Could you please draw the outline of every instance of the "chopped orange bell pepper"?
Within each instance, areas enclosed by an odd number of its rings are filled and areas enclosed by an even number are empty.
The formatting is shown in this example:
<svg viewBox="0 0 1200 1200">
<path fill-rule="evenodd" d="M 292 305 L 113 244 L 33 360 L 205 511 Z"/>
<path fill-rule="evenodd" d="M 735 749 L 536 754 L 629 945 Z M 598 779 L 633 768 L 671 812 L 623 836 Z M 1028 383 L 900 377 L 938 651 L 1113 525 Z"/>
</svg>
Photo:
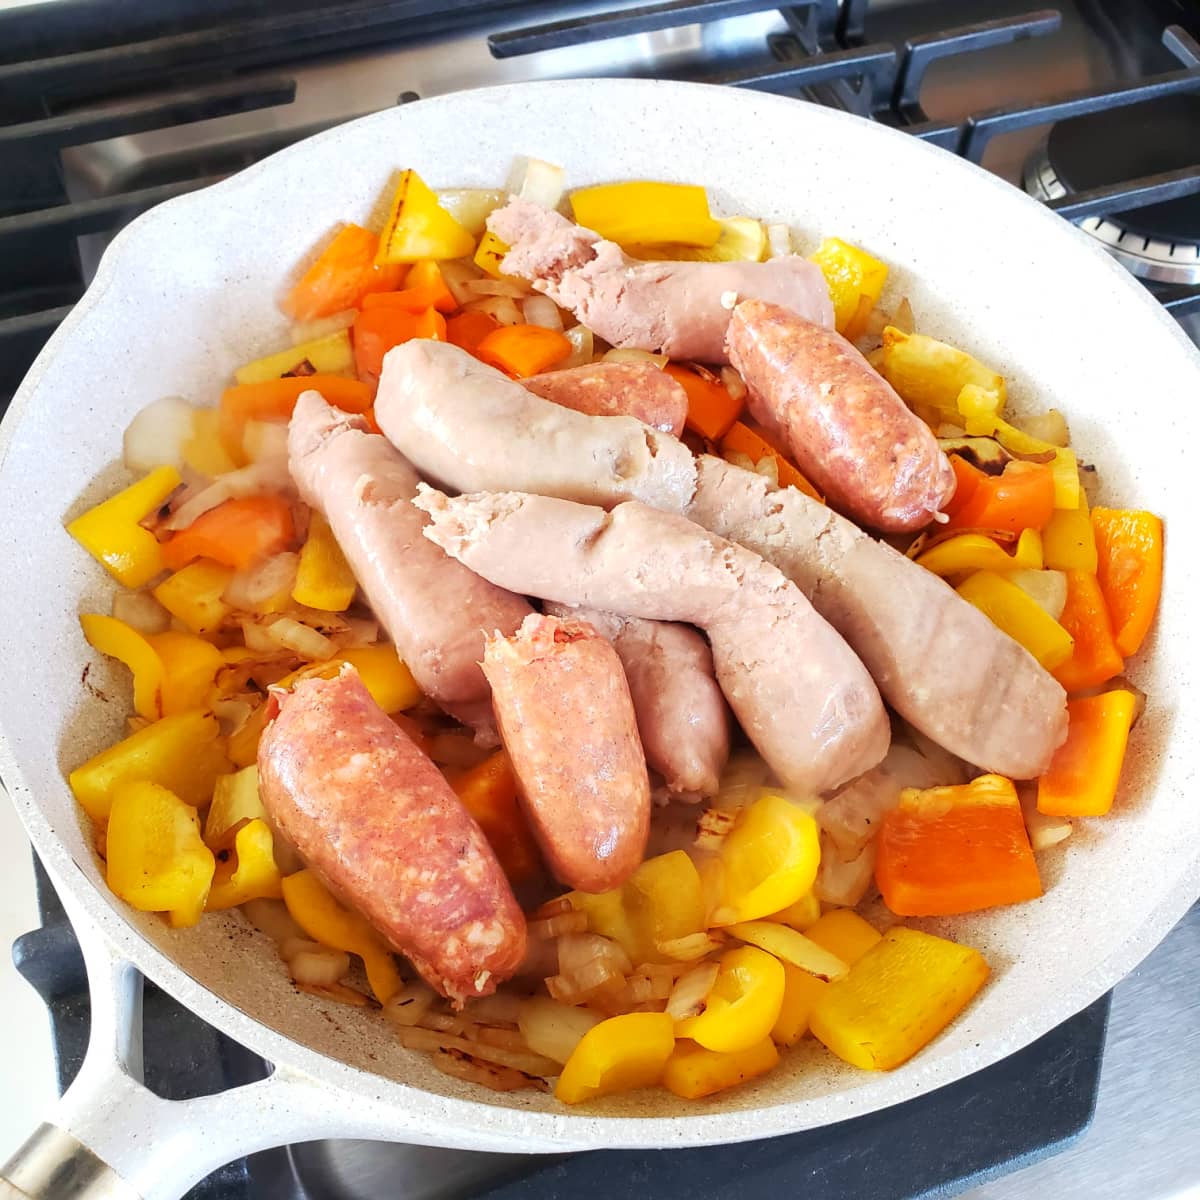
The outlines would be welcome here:
<svg viewBox="0 0 1200 1200">
<path fill-rule="evenodd" d="M 705 1011 L 677 1023 L 675 1029 L 678 1036 L 690 1038 L 708 1049 L 724 1053 L 744 1051 L 769 1036 L 780 1014 L 785 986 L 785 974 L 782 964 L 773 956 L 754 946 L 744 945 L 726 952 L 720 959 L 718 976 L 707 997 Z"/>
<path fill-rule="evenodd" d="M 240 569 L 286 549 L 295 536 L 290 504 L 285 497 L 273 494 L 230 499 L 204 513 L 189 526 L 173 535 L 162 547 L 164 561 L 169 568 L 177 571 L 195 559 L 203 557 Z"/>
<path fill-rule="evenodd" d="M 620 1092 L 651 1086 L 659 1081 L 675 1045 L 673 1017 L 665 1013 L 630 1013 L 609 1018 L 592 1027 L 581 1039 L 564 1066 L 555 1090 L 555 1097 L 563 1103 L 573 1104 Z"/>
<path fill-rule="evenodd" d="M 372 400 L 371 389 L 360 381 L 333 375 L 318 375 L 280 378 L 257 383 L 236 385 L 225 390 L 221 397 L 218 424 L 221 443 L 227 453 L 238 465 L 246 462 L 243 444 L 244 427 L 250 420 L 273 421 L 289 420 L 300 393 L 316 389 L 330 404 L 349 412 L 361 412 L 370 407 Z"/>
<path fill-rule="evenodd" d="M 363 298 L 361 307 L 366 310 L 378 307 L 393 307 L 419 312 L 432 307 L 443 313 L 453 313 L 459 305 L 446 285 L 437 263 L 432 260 L 423 260 L 411 266 L 403 290 L 373 292 Z"/>
<path fill-rule="evenodd" d="M 720 380 L 709 373 L 702 374 L 691 366 L 680 363 L 670 363 L 663 369 L 683 387 L 689 400 L 686 427 L 711 441 L 719 441 L 728 434 L 744 408 L 744 400 L 736 400 Z"/>
<path fill-rule="evenodd" d="M 957 478 L 957 489 L 945 509 L 950 519 L 941 529 L 975 529 L 998 530 L 1018 533 L 1027 528 L 1041 529 L 1053 516 L 1055 494 L 1053 470 L 1050 465 L 1021 462 L 1010 462 L 1000 476 L 987 475 L 957 455 L 951 455 L 950 460 Z"/>
<path fill-rule="evenodd" d="M 500 750 L 451 781 L 462 804 L 477 822 L 494 850 L 504 872 L 512 882 L 519 883 L 534 877 L 540 871 L 541 859 L 530 829 L 519 806 L 517 783 L 508 755 L 504 750 Z"/>
<path fill-rule="evenodd" d="M 775 460 L 780 487 L 793 486 L 816 500 L 823 502 L 823 498 L 805 476 L 759 431 L 740 421 L 735 421 L 721 439 L 720 446 L 723 455 L 734 453 L 744 454 L 756 463 L 765 458 L 771 458 Z"/>
<path fill-rule="evenodd" d="M 1067 701 L 1069 724 L 1067 740 L 1056 752 L 1048 769 L 1038 780 L 1037 808 L 1040 813 L 1056 816 L 1102 816 L 1109 812 L 1115 798 L 1131 725 L 1136 708 L 1136 697 L 1129 691 L 1117 689 L 1094 696 Z"/>
<path fill-rule="evenodd" d="M 982 775 L 966 785 L 904 790 L 896 807 L 885 816 L 879 836 L 875 877 L 886 904 L 894 913 L 906 916 L 941 916 L 967 912 L 1032 899 L 1042 894 L 1042 886 L 1013 782 L 998 775 Z"/>
<path fill-rule="evenodd" d="M 360 313 L 353 326 L 353 334 L 356 369 L 360 379 L 377 382 L 382 370 L 384 355 L 394 347 L 411 339 L 429 339 L 445 341 L 446 337 L 446 320 L 436 309 L 430 307 L 416 313 L 403 308 L 388 307 L 365 310 Z"/>
<path fill-rule="evenodd" d="M 561 332 L 530 324 L 501 326 L 485 337 L 478 345 L 476 355 L 483 361 L 499 368 L 514 378 L 525 378 L 550 369 L 571 353 L 572 344 Z"/>
<path fill-rule="evenodd" d="M 1120 673 L 1123 667 L 1123 658 L 1113 638 L 1111 619 L 1097 578 L 1093 573 L 1080 570 L 1067 570 L 1067 602 L 1058 621 L 1074 639 L 1072 655 L 1051 672 L 1069 693 L 1079 692 L 1102 684 Z"/>
<path fill-rule="evenodd" d="M 404 266 L 388 264 L 378 266 L 375 261 L 379 240 L 377 235 L 355 224 L 346 224 L 333 238 L 283 301 L 282 308 L 295 321 L 308 321 L 358 306 L 367 293 L 399 287 L 404 277 Z"/>
<path fill-rule="evenodd" d="M 741 1084 L 769 1071 L 779 1062 L 779 1055 L 774 1042 L 768 1037 L 740 1052 L 720 1053 L 709 1050 L 693 1042 L 679 1040 L 667 1062 L 661 1082 L 668 1090 L 684 1099 L 699 1099 Z"/>
<path fill-rule="evenodd" d="M 806 936 L 851 966 L 878 942 L 881 936 L 877 930 L 849 907 L 828 911 L 804 932 Z"/>
<path fill-rule="evenodd" d="M 487 313 L 475 311 L 461 313 L 448 319 L 446 340 L 473 355 L 477 354 L 480 345 L 488 335 L 502 327 L 501 323 Z"/>
<path fill-rule="evenodd" d="M 1098 508 L 1091 513 L 1098 554 L 1097 576 L 1112 620 L 1116 646 L 1128 658 L 1138 651 L 1153 622 L 1160 596 L 1163 567 L 1163 524 L 1160 518 L 1149 512 Z"/>
</svg>

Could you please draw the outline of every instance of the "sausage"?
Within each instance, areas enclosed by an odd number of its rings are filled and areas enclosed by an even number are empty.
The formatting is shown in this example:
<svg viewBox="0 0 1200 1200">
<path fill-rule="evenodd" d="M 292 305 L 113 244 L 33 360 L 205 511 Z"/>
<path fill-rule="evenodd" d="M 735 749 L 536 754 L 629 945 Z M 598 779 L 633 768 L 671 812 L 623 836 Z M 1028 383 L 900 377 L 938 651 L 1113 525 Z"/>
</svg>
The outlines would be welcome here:
<svg viewBox="0 0 1200 1200">
<path fill-rule="evenodd" d="M 587 892 L 603 892 L 622 885 L 642 861 L 649 832 L 650 792 L 646 766 L 626 678 L 614 648 L 588 623 L 534 614 L 526 619 L 515 637 L 489 637 L 482 666 L 492 686 L 493 702 L 504 745 L 512 762 L 532 828 L 551 871 L 563 884 Z"/>
<path fill-rule="evenodd" d="M 521 380 L 522 386 L 536 395 L 584 414 L 595 416 L 630 416 L 661 432 L 678 436 L 682 433 L 688 410 L 687 393 L 678 381 L 651 363 L 601 362 L 537 375 Z"/>
<path fill-rule="evenodd" d="M 805 795 L 828 791 L 874 766 L 887 750 L 891 731 L 879 695 L 866 670 L 839 635 L 815 611 L 796 586 L 756 554 L 717 537 L 684 518 L 629 501 L 611 510 L 520 493 L 482 494 L 449 498 L 423 485 L 414 503 L 433 517 L 424 535 L 495 584 L 549 600 L 654 620 L 680 621 L 699 626 L 708 634 L 717 678 L 734 714 L 763 757 L 787 786 Z"/>
<path fill-rule="evenodd" d="M 548 603 L 544 610 L 560 618 L 586 621 L 611 642 L 624 668 L 648 765 L 662 776 L 668 794 L 692 802 L 716 793 L 730 750 L 729 711 L 715 678 L 712 651 L 698 631 L 678 623 L 654 621 Z"/>
<path fill-rule="evenodd" d="M 725 335 L 730 319 L 727 296 L 754 297 L 784 305 L 812 321 L 832 328 L 833 310 L 825 279 L 816 264 L 797 256 L 785 256 L 762 262 L 643 262 L 627 257 L 619 246 L 530 201 L 514 198 L 488 216 L 488 228 L 510 247 L 500 266 L 505 273 L 531 281 L 532 286 L 575 314 L 579 321 L 614 346 L 666 353 L 672 358 L 726 363 Z"/>
<path fill-rule="evenodd" d="M 765 427 L 781 438 L 800 467 L 834 506 L 868 526 L 890 532 L 914 531 L 924 527 L 952 496 L 957 477 L 933 434 L 847 339 L 776 304 L 750 299 L 736 305 L 727 333 L 730 360 L 748 385 L 750 413 Z"/>
<path fill-rule="evenodd" d="M 425 518 L 410 502 L 419 481 L 415 471 L 384 437 L 367 432 L 365 422 L 330 406 L 314 391 L 299 396 L 289 428 L 289 466 L 304 501 L 323 512 L 366 597 L 423 691 L 458 719 L 474 727 L 482 741 L 496 743 L 489 688 L 480 668 L 485 630 L 515 631 L 532 608 L 522 599 L 497 589 L 437 550 L 420 534 Z"/>
<path fill-rule="evenodd" d="M 566 496 L 584 502 L 596 502 L 599 494 L 619 499 L 636 498 L 666 508 L 681 508 L 693 492 L 695 471 L 691 452 L 677 440 L 627 416 L 599 419 L 544 400 L 453 344 L 414 339 L 393 348 L 386 356 L 374 412 L 383 432 L 425 478 L 456 491 L 500 489 L 511 472 L 518 471 L 528 490 Z"/>
<path fill-rule="evenodd" d="M 912 725 L 942 747 L 983 770 L 1023 780 L 1043 773 L 1067 732 L 1066 694 L 1060 684 L 1023 648 L 938 577 L 792 487 L 774 490 L 764 478 L 707 455 L 698 459 L 698 486 L 688 514 L 698 523 L 772 560 L 812 601 L 815 608 L 843 635 L 865 664 L 887 701 Z"/>
<path fill-rule="evenodd" d="M 273 690 L 257 756 L 262 803 L 280 831 L 337 896 L 362 913 L 395 950 L 407 956 L 427 983 L 460 1006 L 468 998 L 490 994 L 518 969 L 526 949 L 526 928 L 521 910 L 486 838 L 436 767 L 373 701 L 354 669 L 347 666 L 335 679 L 302 679 L 290 694 Z"/>
</svg>

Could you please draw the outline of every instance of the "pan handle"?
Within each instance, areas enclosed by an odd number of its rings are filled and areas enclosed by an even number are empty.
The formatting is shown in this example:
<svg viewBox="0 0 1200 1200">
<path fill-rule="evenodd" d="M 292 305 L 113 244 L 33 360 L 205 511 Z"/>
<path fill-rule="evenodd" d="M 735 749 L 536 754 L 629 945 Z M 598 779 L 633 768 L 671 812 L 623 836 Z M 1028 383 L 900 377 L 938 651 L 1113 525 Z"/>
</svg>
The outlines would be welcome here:
<svg viewBox="0 0 1200 1200">
<path fill-rule="evenodd" d="M 163 1100 L 142 1084 L 142 975 L 115 953 L 66 889 L 58 889 L 83 949 L 91 1002 L 91 1031 L 87 1052 L 77 1077 L 34 1133 L 0 1169 L 0 1200 L 175 1200 L 214 1169 L 245 1154 L 295 1141 L 338 1136 L 387 1137 L 386 1125 L 363 1113 L 351 1114 L 344 1095 L 298 1072 L 278 1067 L 268 1078 L 213 1095 L 182 1101 Z"/>
</svg>

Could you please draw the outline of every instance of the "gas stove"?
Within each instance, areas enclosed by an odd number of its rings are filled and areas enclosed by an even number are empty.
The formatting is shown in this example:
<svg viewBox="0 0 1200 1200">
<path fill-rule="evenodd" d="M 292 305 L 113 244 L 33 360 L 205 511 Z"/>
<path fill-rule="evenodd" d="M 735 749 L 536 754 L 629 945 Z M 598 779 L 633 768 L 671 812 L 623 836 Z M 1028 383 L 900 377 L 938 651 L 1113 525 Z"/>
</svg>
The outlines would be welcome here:
<svg viewBox="0 0 1200 1200">
<path fill-rule="evenodd" d="M 179 0 L 131 5 L 118 0 L 50 0 L 0 14 L 0 410 L 45 340 L 82 293 L 109 238 L 128 220 L 163 200 L 205 185 L 313 132 L 377 109 L 463 88 L 526 79 L 606 75 L 683 78 L 794 95 L 879 120 L 970 158 L 1035 195 L 1100 240 L 1200 340 L 1200 9 L 1186 0 L 1079 0 L 1035 12 L 1007 0 L 811 0 L 780 8 L 764 0 L 674 0 L 635 7 L 594 0 L 550 4 L 518 0 Z M 210 1200 L 350 1200 L 381 1195 L 587 1198 L 620 1194 L 756 1197 L 786 1187 L 814 1198 L 967 1195 L 977 1200 L 1005 1200 L 1041 1189 L 1054 1196 L 1162 1198 L 1200 1193 L 1200 1143 L 1194 1134 L 1200 1091 L 1192 1070 L 1200 1050 L 1200 908 L 1116 991 L 1012 1059 L 925 1098 L 819 1132 L 732 1147 L 650 1154 L 608 1152 L 549 1161 L 520 1155 L 482 1155 L 356 1142 L 313 1143 L 254 1156 L 221 1170 L 194 1190 Z M 212 1091 L 260 1076 L 266 1066 L 151 988 L 146 1003 L 147 1080 L 178 1096 Z M 87 1009 L 79 951 L 45 879 L 39 885 L 44 927 L 18 941 L 16 961 L 52 1011 L 60 1087 L 70 1080 L 86 1039 Z M 0 846 L 0 866 L 29 853 L 21 843 Z"/>
</svg>

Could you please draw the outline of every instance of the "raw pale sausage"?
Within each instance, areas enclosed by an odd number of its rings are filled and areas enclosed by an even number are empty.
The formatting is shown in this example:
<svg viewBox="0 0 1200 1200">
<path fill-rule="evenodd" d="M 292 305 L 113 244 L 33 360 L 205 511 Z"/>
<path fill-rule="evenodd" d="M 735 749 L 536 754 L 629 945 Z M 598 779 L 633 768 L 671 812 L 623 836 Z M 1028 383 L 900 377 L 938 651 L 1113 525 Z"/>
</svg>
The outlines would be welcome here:
<svg viewBox="0 0 1200 1200">
<path fill-rule="evenodd" d="M 677 380 L 651 363 L 599 362 L 593 364 L 544 373 L 521 380 L 522 386 L 536 395 L 581 413 L 594 416 L 630 416 L 661 432 L 679 436 L 683 430 L 688 410 L 687 394 Z"/>
</svg>

